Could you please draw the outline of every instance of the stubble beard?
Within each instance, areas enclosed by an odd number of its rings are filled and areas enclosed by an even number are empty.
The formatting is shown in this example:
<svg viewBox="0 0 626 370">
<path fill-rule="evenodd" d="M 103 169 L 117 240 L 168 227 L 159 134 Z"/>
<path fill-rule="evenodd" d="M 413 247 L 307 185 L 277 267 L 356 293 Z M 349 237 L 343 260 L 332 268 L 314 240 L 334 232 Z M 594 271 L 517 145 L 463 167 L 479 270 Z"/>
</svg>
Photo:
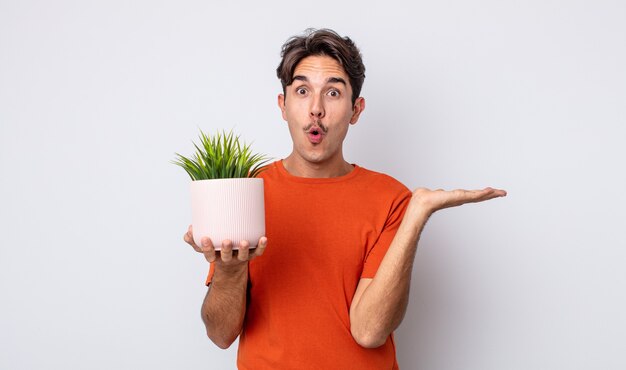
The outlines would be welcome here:
<svg viewBox="0 0 626 370">
<path fill-rule="evenodd" d="M 315 126 L 318 126 L 323 132 L 325 135 L 328 131 L 328 128 L 319 120 L 317 120 L 305 126 L 304 131 L 308 133 L 311 128 Z"/>
</svg>

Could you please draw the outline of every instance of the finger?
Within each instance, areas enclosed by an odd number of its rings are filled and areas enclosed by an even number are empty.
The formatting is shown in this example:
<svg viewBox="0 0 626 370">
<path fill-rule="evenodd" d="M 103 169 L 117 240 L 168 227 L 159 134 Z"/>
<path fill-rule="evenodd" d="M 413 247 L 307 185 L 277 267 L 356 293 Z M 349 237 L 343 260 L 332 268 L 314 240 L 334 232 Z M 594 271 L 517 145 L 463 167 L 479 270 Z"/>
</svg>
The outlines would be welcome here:
<svg viewBox="0 0 626 370">
<path fill-rule="evenodd" d="M 496 198 L 501 197 L 503 197 L 507 195 L 507 192 L 503 190 L 497 189 L 488 188 L 489 190 L 484 195 L 484 199 L 481 200 L 487 200 Z"/>
<path fill-rule="evenodd" d="M 502 197 L 507 196 L 507 192 L 505 190 L 501 189 L 493 189 L 495 195 L 499 197 Z"/>
<path fill-rule="evenodd" d="M 187 233 L 193 242 L 193 226 L 190 224 L 188 227 Z"/>
<path fill-rule="evenodd" d="M 464 196 L 470 201 L 479 201 L 484 198 L 488 196 L 492 191 L 492 189 L 488 188 L 480 190 L 478 190 L 462 191 L 464 192 Z"/>
<path fill-rule="evenodd" d="M 203 253 L 206 259 L 210 263 L 215 261 L 216 259 L 216 252 L 212 243 L 211 239 L 207 237 L 203 237 L 201 242 L 202 244 L 201 252 Z"/>
<path fill-rule="evenodd" d="M 265 237 L 261 237 L 259 240 L 258 244 L 251 256 L 250 259 L 252 259 L 263 254 L 267 245 L 267 238 Z"/>
<path fill-rule="evenodd" d="M 192 233 L 189 231 L 188 231 L 184 234 L 183 239 L 187 244 L 188 244 L 192 246 L 194 250 L 198 252 L 202 252 L 201 248 L 195 244 Z"/>
<path fill-rule="evenodd" d="M 237 255 L 237 259 L 241 261 L 247 261 L 249 257 L 249 250 L 250 244 L 247 240 L 242 240 L 240 243 Z"/>
<path fill-rule="evenodd" d="M 454 191 L 456 198 L 460 201 L 464 203 L 472 203 L 485 201 L 491 199 L 498 197 L 505 196 L 506 192 L 488 187 L 481 190 L 466 190 L 458 189 Z"/>
<path fill-rule="evenodd" d="M 448 206 L 458 206 L 467 203 L 475 202 L 481 195 L 482 191 L 468 190 L 460 189 L 456 189 L 449 192 L 451 196 L 449 202 L 447 202 Z"/>
<path fill-rule="evenodd" d="M 479 192 L 481 198 L 484 198 L 484 200 L 491 199 L 498 197 L 506 196 L 506 191 L 489 187 L 477 192 Z"/>
<path fill-rule="evenodd" d="M 227 239 L 222 242 L 222 247 L 220 252 L 221 258 L 223 262 L 229 262 L 232 260 L 233 252 L 232 250 L 233 246 L 232 241 L 231 241 Z"/>
</svg>

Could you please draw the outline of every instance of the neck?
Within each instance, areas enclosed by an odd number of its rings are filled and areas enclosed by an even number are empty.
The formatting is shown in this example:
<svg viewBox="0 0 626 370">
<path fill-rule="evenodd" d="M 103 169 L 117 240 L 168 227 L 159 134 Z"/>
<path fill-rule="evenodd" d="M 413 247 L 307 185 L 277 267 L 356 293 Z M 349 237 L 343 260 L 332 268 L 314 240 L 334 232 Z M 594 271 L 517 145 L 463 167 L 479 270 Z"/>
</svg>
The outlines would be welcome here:
<svg viewBox="0 0 626 370">
<path fill-rule="evenodd" d="M 314 163 L 302 161 L 298 161 L 293 154 L 282 160 L 284 168 L 293 176 L 309 178 L 330 178 L 344 176 L 351 172 L 354 168 L 353 166 L 341 158 L 337 163 Z"/>
</svg>

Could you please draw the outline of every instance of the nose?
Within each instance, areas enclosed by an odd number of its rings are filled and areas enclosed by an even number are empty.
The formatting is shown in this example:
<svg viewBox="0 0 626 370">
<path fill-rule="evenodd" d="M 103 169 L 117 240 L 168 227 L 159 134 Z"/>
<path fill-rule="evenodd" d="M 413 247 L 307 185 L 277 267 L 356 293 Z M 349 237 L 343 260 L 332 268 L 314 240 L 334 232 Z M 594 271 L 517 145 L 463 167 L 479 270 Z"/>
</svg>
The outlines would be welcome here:
<svg viewBox="0 0 626 370">
<path fill-rule="evenodd" d="M 325 114 L 322 98 L 318 97 L 313 99 L 310 110 L 310 115 L 312 118 L 319 119 L 323 118 Z"/>
</svg>

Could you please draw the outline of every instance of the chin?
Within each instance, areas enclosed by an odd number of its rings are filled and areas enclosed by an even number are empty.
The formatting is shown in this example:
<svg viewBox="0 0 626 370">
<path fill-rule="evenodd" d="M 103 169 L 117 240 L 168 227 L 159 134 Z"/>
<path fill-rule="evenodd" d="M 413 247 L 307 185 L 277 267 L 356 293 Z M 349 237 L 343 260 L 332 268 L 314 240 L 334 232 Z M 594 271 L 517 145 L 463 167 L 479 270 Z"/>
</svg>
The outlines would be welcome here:
<svg viewBox="0 0 626 370">
<path fill-rule="evenodd" d="M 326 158 L 325 157 L 322 153 L 312 153 L 309 151 L 304 151 L 300 153 L 300 157 L 304 159 L 306 162 L 318 164 L 324 162 Z"/>
</svg>

